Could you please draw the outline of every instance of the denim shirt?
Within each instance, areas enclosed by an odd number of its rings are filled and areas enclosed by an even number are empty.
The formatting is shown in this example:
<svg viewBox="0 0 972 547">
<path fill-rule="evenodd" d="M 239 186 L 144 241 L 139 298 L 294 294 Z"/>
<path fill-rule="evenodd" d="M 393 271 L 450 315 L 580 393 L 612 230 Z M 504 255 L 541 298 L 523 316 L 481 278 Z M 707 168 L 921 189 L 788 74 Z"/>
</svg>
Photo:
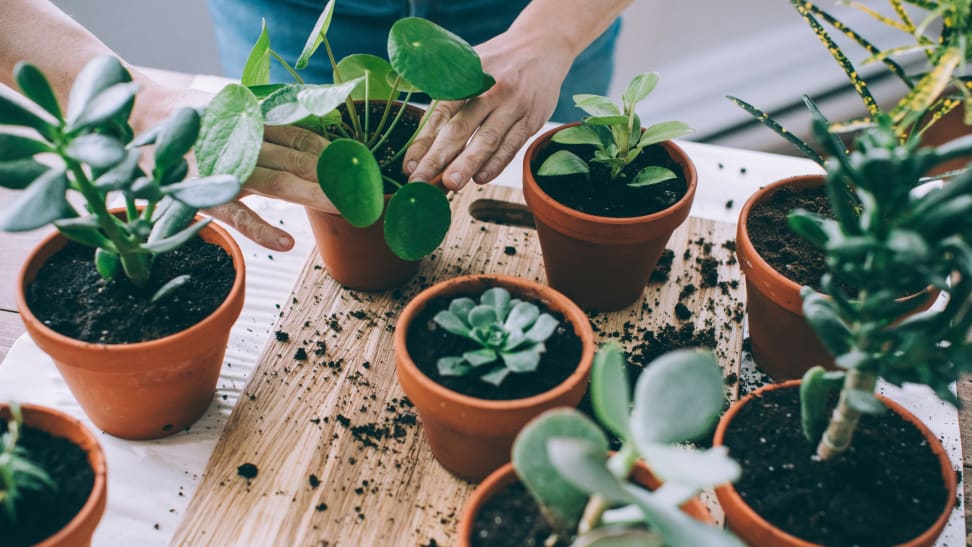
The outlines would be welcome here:
<svg viewBox="0 0 972 547">
<path fill-rule="evenodd" d="M 505 31 L 529 1 L 525 0 L 338 0 L 327 37 L 338 60 L 352 53 L 367 53 L 387 58 L 387 35 L 392 24 L 401 17 L 415 16 L 429 19 L 460 36 L 473 45 L 482 43 Z M 324 5 L 324 0 L 207 0 L 214 23 L 221 61 L 225 75 L 234 78 L 240 78 L 250 50 L 261 31 L 261 18 L 267 21 L 271 48 L 292 64 L 296 61 Z M 620 24 L 619 18 L 596 40 L 576 58 L 562 87 L 558 106 L 551 119 L 560 122 L 576 121 L 584 114 L 573 106 L 572 95 L 579 93 L 606 94 L 614 68 L 613 55 Z M 302 76 L 307 82 L 326 83 L 332 81 L 331 65 L 322 51 L 315 54 Z M 270 77 L 272 82 L 289 82 L 293 79 L 281 65 L 273 60 Z"/>
</svg>

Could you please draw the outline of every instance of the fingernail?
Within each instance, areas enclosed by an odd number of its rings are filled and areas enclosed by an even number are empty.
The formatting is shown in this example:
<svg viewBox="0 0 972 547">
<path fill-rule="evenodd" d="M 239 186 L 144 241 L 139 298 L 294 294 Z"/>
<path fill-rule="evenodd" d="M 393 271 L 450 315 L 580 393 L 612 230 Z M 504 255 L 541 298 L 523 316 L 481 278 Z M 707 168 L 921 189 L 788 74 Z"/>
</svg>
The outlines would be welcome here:
<svg viewBox="0 0 972 547">
<path fill-rule="evenodd" d="M 479 172 L 473 177 L 474 181 L 478 184 L 484 184 L 487 182 L 488 178 L 488 174 L 485 172 Z"/>
<path fill-rule="evenodd" d="M 458 189 L 462 187 L 463 179 L 461 173 L 456 172 L 451 174 L 449 178 L 451 182 L 454 189 Z"/>
<path fill-rule="evenodd" d="M 278 242 L 283 250 L 290 249 L 294 243 L 292 239 L 288 236 L 281 236 L 278 238 Z"/>
<path fill-rule="evenodd" d="M 410 160 L 405 167 L 405 172 L 406 174 L 410 174 L 414 171 L 417 166 L 417 161 L 413 160 Z"/>
</svg>

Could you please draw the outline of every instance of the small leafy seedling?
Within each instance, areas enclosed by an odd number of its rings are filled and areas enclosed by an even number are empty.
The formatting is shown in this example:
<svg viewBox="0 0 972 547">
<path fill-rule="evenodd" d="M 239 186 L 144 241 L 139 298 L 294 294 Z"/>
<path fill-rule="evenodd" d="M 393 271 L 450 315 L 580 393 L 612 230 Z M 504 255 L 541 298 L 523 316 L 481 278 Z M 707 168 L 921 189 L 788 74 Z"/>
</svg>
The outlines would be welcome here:
<svg viewBox="0 0 972 547">
<path fill-rule="evenodd" d="M 510 293 L 502 287 L 494 287 L 482 292 L 478 306 L 473 299 L 466 297 L 451 300 L 448 310 L 439 311 L 434 318 L 434 322 L 450 333 L 470 339 L 480 345 L 479 349 L 468 351 L 459 356 L 441 357 L 436 365 L 442 376 L 463 376 L 476 372 L 487 371 L 479 376 L 481 380 L 499 386 L 510 373 L 527 373 L 536 371 L 545 348 L 544 342 L 555 332 L 559 322 L 552 316 L 541 312 L 535 304 L 511 298 Z"/>
<path fill-rule="evenodd" d="M 29 455 L 23 447 L 18 445 L 23 421 L 21 409 L 16 403 L 11 403 L 9 407 L 11 415 L 11 419 L 7 421 L 7 430 L 0 438 L 0 504 L 11 521 L 15 521 L 18 498 L 26 491 L 55 490 L 56 486 L 46 471 L 30 460 Z"/>
<path fill-rule="evenodd" d="M 606 344 L 598 351 L 593 365 L 590 391 L 595 415 L 601 423 L 622 440 L 621 450 L 609 457 L 607 436 L 592 420 L 574 409 L 557 409 L 546 412 L 528 424 L 515 439 L 512 457 L 516 472 L 541 509 L 554 534 L 545 544 L 575 540 L 575 545 L 589 545 L 606 535 L 621 545 L 742 546 L 736 538 L 724 530 L 696 521 L 678 508 L 705 488 L 737 480 L 741 468 L 729 457 L 725 446 L 699 450 L 680 445 L 709 435 L 725 405 L 722 372 L 710 351 L 680 350 L 663 355 L 646 368 L 637 381 L 632 404 L 623 351 L 616 344 Z M 627 480 L 635 464 L 641 458 L 664 483 L 652 492 Z"/>
<path fill-rule="evenodd" d="M 569 127 L 555 133 L 552 138 L 553 142 L 564 145 L 587 145 L 595 147 L 591 163 L 604 164 L 610 171 L 611 180 L 619 180 L 632 187 L 644 187 L 677 178 L 675 172 L 660 166 L 648 166 L 629 177 L 624 170 L 649 146 L 690 134 L 693 130 L 682 122 L 670 121 L 654 124 L 642 130 L 640 119 L 634 108 L 653 91 L 659 79 L 658 73 L 651 72 L 637 75 L 631 80 L 622 96 L 622 104 L 620 108 L 607 97 L 588 94 L 579 94 L 574 96 L 575 105 L 589 114 L 580 125 Z M 541 176 L 558 176 L 590 173 L 590 164 L 576 154 L 568 150 L 559 150 L 548 156 L 536 173 Z"/>
<path fill-rule="evenodd" d="M 138 86 L 118 60 L 107 55 L 93 60 L 81 70 L 71 89 L 67 111 L 62 110 L 46 77 L 33 65 L 22 61 L 14 69 L 15 80 L 26 98 L 0 87 L 0 125 L 9 125 L 33 131 L 29 133 L 0 131 L 0 186 L 24 190 L 15 202 L 0 213 L 0 228 L 12 232 L 33 230 L 52 223 L 67 238 L 96 249 L 95 264 L 104 279 L 126 278 L 137 287 L 148 284 L 154 257 L 176 249 L 194 237 L 211 219 L 190 224 L 197 210 L 213 207 L 234 199 L 241 187 L 237 176 L 222 174 L 186 179 L 190 167 L 184 157 L 193 147 L 200 129 L 200 117 L 193 108 L 179 109 L 157 127 L 134 139 L 129 121 Z M 125 213 L 120 217 L 108 213 L 109 196 L 119 194 L 124 198 Z M 139 166 L 143 156 L 142 147 L 155 145 L 154 166 L 148 173 Z M 82 195 L 88 214 L 84 216 L 67 200 L 72 191 Z M 164 298 L 185 282 L 177 278 L 164 285 L 155 298 Z M 140 212 L 135 200 L 145 200 Z"/>
</svg>

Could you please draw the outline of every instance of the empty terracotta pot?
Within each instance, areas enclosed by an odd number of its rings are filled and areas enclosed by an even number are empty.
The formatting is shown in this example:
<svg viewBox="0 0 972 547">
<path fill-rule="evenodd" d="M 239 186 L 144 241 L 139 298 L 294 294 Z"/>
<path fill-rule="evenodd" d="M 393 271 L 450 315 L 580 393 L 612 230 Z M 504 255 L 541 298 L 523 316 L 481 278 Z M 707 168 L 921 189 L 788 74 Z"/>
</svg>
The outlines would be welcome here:
<svg viewBox="0 0 972 547">
<path fill-rule="evenodd" d="M 88 454 L 88 462 L 94 474 L 94 482 L 89 497 L 75 517 L 59 531 L 39 543 L 36 547 L 87 547 L 91 542 L 92 536 L 105 511 L 107 496 L 107 470 L 104 454 L 97 439 L 79 420 L 52 408 L 29 404 L 22 404 L 23 424 L 44 431 L 55 437 L 60 437 L 66 439 L 79 447 Z M 0 420 L 6 421 L 10 419 L 9 405 L 0 403 Z"/>
<path fill-rule="evenodd" d="M 595 348 L 593 333 L 586 315 L 575 304 L 553 289 L 524 279 L 495 275 L 462 276 L 441 282 L 418 294 L 403 310 L 397 322 L 394 337 L 397 376 L 403 390 L 416 407 L 432 452 L 439 463 L 452 474 L 464 480 L 477 481 L 510 460 L 513 441 L 524 425 L 539 414 L 552 408 L 577 405 L 586 391 Z M 413 361 L 407 351 L 407 334 L 412 321 L 433 299 L 460 294 L 478 293 L 495 286 L 506 288 L 513 297 L 540 303 L 564 316 L 582 342 L 581 360 L 567 379 L 549 391 L 531 397 L 509 400 L 485 400 L 461 394 L 446 388 L 426 376 Z"/>
<path fill-rule="evenodd" d="M 219 245 L 231 256 L 236 273 L 232 287 L 226 299 L 214 312 L 190 328 L 156 340 L 126 344 L 96 344 L 73 339 L 51 330 L 32 313 L 25 300 L 25 291 L 45 262 L 66 245 L 67 239 L 56 232 L 47 237 L 32 251 L 19 274 L 16 297 L 18 310 L 29 334 L 38 346 L 53 359 L 68 386 L 92 422 L 107 433 L 126 439 L 152 439 L 171 435 L 191 425 L 205 412 L 214 394 L 231 328 L 241 312 L 244 298 L 245 264 L 239 247 L 226 230 L 212 223 L 201 230 L 199 236 L 207 242 Z"/>
<path fill-rule="evenodd" d="M 532 166 L 540 152 L 550 144 L 554 133 L 579 124 L 575 123 L 553 128 L 535 140 L 525 154 L 523 166 L 523 190 L 526 203 L 533 213 L 542 250 L 544 266 L 550 285 L 565 294 L 585 310 L 612 311 L 631 305 L 639 299 L 671 235 L 688 217 L 697 187 L 697 173 L 693 163 L 679 146 L 669 141 L 660 144 L 681 168 L 687 185 L 686 194 L 671 207 L 657 213 L 636 217 L 615 218 L 591 215 L 568 207 L 555 200 L 540 188 L 534 176 Z"/>
<path fill-rule="evenodd" d="M 765 520 L 746 503 L 732 484 L 725 484 L 715 489 L 720 504 L 725 512 L 728 528 L 749 545 L 759 546 L 766 545 L 785 547 L 820 547 L 819 545 L 802 540 L 783 531 Z M 878 397 L 890 411 L 897 414 L 920 430 L 931 450 L 939 460 L 943 479 L 948 492 L 941 515 L 928 529 L 919 536 L 901 545 L 903 547 L 931 547 L 946 525 L 955 502 L 957 483 L 956 476 L 947 454 L 938 438 L 916 417 L 898 404 L 878 394 Z M 801 380 L 792 380 L 770 385 L 762 387 L 733 404 L 720 420 L 715 433 L 713 446 L 722 446 L 728 427 L 744 405 L 763 393 L 778 389 L 798 389 Z"/>
<path fill-rule="evenodd" d="M 479 485 L 465 504 L 459 524 L 457 544 L 460 547 L 471 547 L 476 517 L 482 507 L 495 495 L 511 484 L 520 481 L 512 464 L 508 463 L 495 471 Z M 643 462 L 638 461 L 632 471 L 631 480 L 635 483 L 653 490 L 662 485 L 661 481 L 651 473 L 649 469 Z M 707 508 L 697 496 L 688 501 L 681 506 L 682 511 L 700 522 L 716 525 Z"/>
</svg>

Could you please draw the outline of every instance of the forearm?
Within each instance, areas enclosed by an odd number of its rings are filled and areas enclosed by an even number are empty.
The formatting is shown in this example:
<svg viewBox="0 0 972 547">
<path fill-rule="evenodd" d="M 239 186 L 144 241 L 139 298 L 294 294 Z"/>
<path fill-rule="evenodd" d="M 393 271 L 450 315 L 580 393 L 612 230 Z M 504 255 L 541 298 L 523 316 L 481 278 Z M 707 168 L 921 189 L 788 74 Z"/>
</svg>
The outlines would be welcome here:
<svg viewBox="0 0 972 547">
<path fill-rule="evenodd" d="M 520 14 L 509 28 L 509 33 L 540 38 L 548 42 L 550 46 L 563 48 L 573 58 L 577 56 L 599 36 L 603 33 L 623 10 L 631 4 L 633 0 L 533 0 Z"/>
</svg>

